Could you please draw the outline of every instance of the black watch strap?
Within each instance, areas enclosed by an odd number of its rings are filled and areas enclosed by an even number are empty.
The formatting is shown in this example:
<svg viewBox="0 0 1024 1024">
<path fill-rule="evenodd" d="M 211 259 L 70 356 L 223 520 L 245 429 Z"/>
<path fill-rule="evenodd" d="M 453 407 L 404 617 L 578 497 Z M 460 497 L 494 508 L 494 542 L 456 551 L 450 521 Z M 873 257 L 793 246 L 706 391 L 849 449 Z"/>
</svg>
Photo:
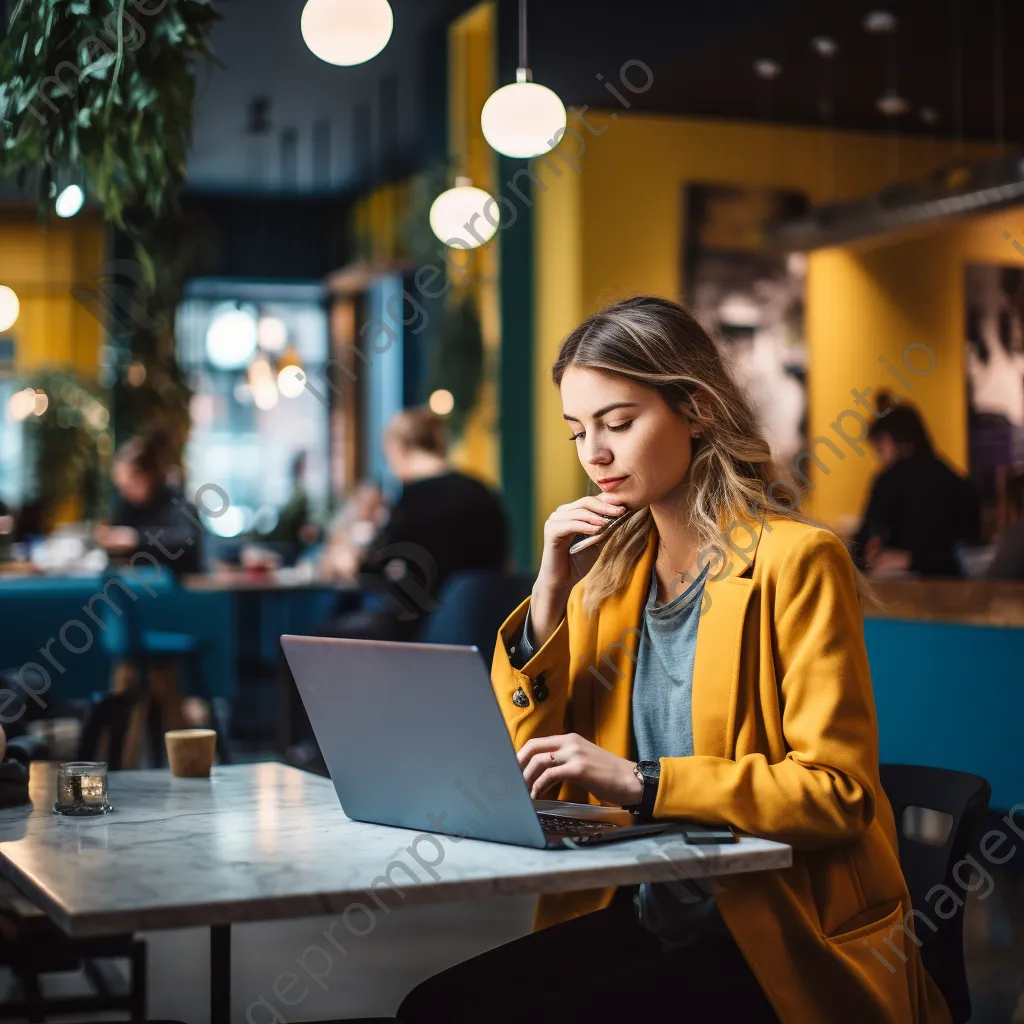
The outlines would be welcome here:
<svg viewBox="0 0 1024 1024">
<path fill-rule="evenodd" d="M 637 767 L 643 778 L 641 799 L 636 808 L 636 812 L 641 820 L 646 821 L 652 820 L 660 781 L 660 761 L 640 761 Z"/>
</svg>

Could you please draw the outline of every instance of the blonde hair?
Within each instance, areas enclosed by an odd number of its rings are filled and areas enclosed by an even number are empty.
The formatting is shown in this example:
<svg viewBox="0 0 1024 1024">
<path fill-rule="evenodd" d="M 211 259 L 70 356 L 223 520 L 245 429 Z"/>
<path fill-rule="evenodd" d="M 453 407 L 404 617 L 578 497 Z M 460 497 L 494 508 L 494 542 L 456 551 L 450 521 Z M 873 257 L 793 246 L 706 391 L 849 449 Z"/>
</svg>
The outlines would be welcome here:
<svg viewBox="0 0 1024 1024">
<path fill-rule="evenodd" d="M 446 421 L 427 407 L 419 407 L 400 411 L 390 421 L 386 429 L 387 434 L 407 449 L 424 451 L 444 457 L 447 453 L 448 435 Z"/>
<path fill-rule="evenodd" d="M 699 437 L 694 438 L 693 456 L 687 473 L 689 497 L 686 526 L 695 533 L 701 549 L 718 551 L 727 559 L 728 528 L 735 523 L 763 520 L 766 515 L 814 523 L 796 510 L 801 494 L 786 472 L 772 461 L 770 447 L 759 429 L 752 404 L 728 371 L 713 340 L 693 315 L 676 303 L 656 297 L 641 296 L 617 303 L 591 316 L 564 339 L 551 373 L 557 387 L 570 365 L 627 378 L 658 391 L 671 408 L 690 417 Z M 610 536 L 584 583 L 583 607 L 588 614 L 627 584 L 656 527 L 649 507 L 629 513 L 630 520 Z"/>
</svg>

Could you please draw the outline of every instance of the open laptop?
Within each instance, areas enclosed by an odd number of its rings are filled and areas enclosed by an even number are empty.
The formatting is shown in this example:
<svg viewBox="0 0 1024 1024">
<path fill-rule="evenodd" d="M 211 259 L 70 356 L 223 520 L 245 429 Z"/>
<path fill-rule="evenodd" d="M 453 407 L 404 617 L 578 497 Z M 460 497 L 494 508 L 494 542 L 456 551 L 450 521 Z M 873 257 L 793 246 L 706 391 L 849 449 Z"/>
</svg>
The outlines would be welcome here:
<svg viewBox="0 0 1024 1024">
<path fill-rule="evenodd" d="M 344 812 L 354 820 L 538 848 L 559 848 L 600 843 L 659 833 L 679 826 L 669 821 L 638 823 L 629 811 L 554 800 L 532 801 L 524 780 L 485 665 L 476 647 L 323 638 L 283 635 L 282 645 Z"/>
</svg>

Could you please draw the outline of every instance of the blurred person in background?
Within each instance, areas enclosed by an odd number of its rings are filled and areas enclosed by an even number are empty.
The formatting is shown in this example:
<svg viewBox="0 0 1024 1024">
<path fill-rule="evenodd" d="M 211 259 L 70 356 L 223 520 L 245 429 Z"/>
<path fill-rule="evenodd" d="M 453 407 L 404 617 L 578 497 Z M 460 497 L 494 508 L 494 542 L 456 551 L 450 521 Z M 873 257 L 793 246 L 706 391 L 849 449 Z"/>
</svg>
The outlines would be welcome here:
<svg viewBox="0 0 1024 1024">
<path fill-rule="evenodd" d="M 362 553 L 354 570 L 361 584 L 378 599 L 378 606 L 342 616 L 329 626 L 328 635 L 349 636 L 356 634 L 371 639 L 410 639 L 415 636 L 429 607 L 415 607 L 418 595 L 428 604 L 452 573 L 464 570 L 506 568 L 508 529 L 505 511 L 498 496 L 482 482 L 451 468 L 447 458 L 447 429 L 444 419 L 426 408 L 404 410 L 395 416 L 384 431 L 383 448 L 389 468 L 403 487 L 387 522 L 374 541 Z"/>
<path fill-rule="evenodd" d="M 377 537 L 389 516 L 389 509 L 379 486 L 374 480 L 366 480 L 359 483 L 332 522 L 319 564 L 320 575 L 327 580 L 350 580 L 354 578 L 365 552 Z"/>
<path fill-rule="evenodd" d="M 109 525 L 98 525 L 94 531 L 94 540 L 106 549 L 113 562 L 128 562 L 135 553 L 145 552 L 177 574 L 200 572 L 203 532 L 194 506 L 187 502 L 179 485 L 170 483 L 168 477 L 174 468 L 168 435 L 157 429 L 131 438 L 115 453 L 111 477 L 119 495 Z"/>
<path fill-rule="evenodd" d="M 955 544 L 977 540 L 981 529 L 978 498 L 971 483 L 935 454 L 928 432 L 917 410 L 880 392 L 877 399 L 878 415 L 869 427 L 867 438 L 883 468 L 873 482 L 864 518 L 852 542 L 852 554 L 858 567 L 872 571 L 907 570 L 924 575 L 962 576 L 955 552 Z"/>
</svg>

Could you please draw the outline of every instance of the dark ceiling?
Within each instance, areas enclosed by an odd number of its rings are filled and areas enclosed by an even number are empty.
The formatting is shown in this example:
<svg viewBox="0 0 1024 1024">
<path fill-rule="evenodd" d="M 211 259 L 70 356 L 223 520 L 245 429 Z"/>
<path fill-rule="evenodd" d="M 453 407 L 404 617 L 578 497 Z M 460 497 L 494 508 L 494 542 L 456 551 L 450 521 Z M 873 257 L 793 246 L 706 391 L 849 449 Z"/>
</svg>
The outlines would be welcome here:
<svg viewBox="0 0 1024 1024">
<path fill-rule="evenodd" d="M 887 90 L 894 69 L 897 91 L 911 103 L 911 110 L 895 120 L 899 131 L 986 140 L 1002 139 L 1018 145 L 1024 142 L 1024 90 L 1020 85 L 1017 57 L 1024 34 L 1024 1 L 1011 0 L 895 0 L 876 4 L 846 0 L 805 0 L 777 5 L 774 10 L 752 18 L 682 58 L 659 68 L 651 91 L 638 99 L 637 107 L 665 112 L 819 125 L 828 121 L 828 64 L 832 65 L 831 124 L 847 129 L 890 130 L 893 123 L 877 109 L 876 100 Z M 881 8 L 896 15 L 895 54 L 890 53 L 890 37 L 870 34 L 863 26 L 864 14 Z M 769 57 L 781 65 L 781 74 L 770 83 L 759 79 L 753 69 L 754 61 Z M 813 38 L 828 35 L 839 47 L 829 62 L 812 49 Z M 922 117 L 922 108 L 931 108 L 939 117 L 932 124 Z"/>
<path fill-rule="evenodd" d="M 396 17 L 393 37 L 383 52 L 368 64 L 353 68 L 332 67 L 318 60 L 304 45 L 298 28 L 303 0 L 219 0 L 224 22 L 216 28 L 212 44 L 226 68 L 212 72 L 199 100 L 190 187 L 199 191 L 296 192 L 351 190 L 369 181 L 400 176 L 443 150 L 445 139 L 445 24 L 472 5 L 475 0 L 390 0 Z M 628 5 L 610 0 L 533 0 L 529 7 L 529 61 L 536 79 L 557 90 L 567 104 L 600 104 L 610 99 L 594 76 L 616 77 L 624 61 L 638 59 L 655 68 L 695 52 L 756 15 L 780 6 L 780 0 L 724 0 L 683 4 L 652 0 L 634 0 Z M 499 0 L 499 61 L 501 82 L 513 81 L 517 50 L 517 1 Z M 250 131 L 254 100 L 258 117 L 259 132 Z"/>
<path fill-rule="evenodd" d="M 865 32 L 861 21 L 873 5 L 865 0 L 534 0 L 529 4 L 529 61 L 536 79 L 554 88 L 568 105 L 614 106 L 598 75 L 613 82 L 626 60 L 644 61 L 654 72 L 654 86 L 634 99 L 636 110 L 708 117 L 771 121 L 884 131 L 894 127 L 875 107 L 895 67 L 896 86 L 912 108 L 895 122 L 899 130 L 983 140 L 1002 138 L 1015 146 L 1024 142 L 1024 94 L 1010 41 L 1024 39 L 1024 0 L 881 0 L 898 18 L 893 65 L 887 38 Z M 319 61 L 304 45 L 298 28 L 304 0 L 217 0 L 225 20 L 215 30 L 213 45 L 224 67 L 210 72 L 200 92 L 190 178 L 192 191 L 283 195 L 350 192 L 370 182 L 396 178 L 443 154 L 446 138 L 445 25 L 475 0 L 390 0 L 396 17 L 393 38 L 377 59 L 356 68 L 337 68 Z M 499 80 L 511 82 L 516 62 L 517 0 L 499 0 Z M 778 61 L 782 73 L 770 83 L 757 78 L 752 64 L 763 57 Z M 810 41 L 822 33 L 834 39 L 839 49 L 830 62 L 815 54 Z M 939 121 L 928 125 L 920 113 L 932 107 Z"/>
<path fill-rule="evenodd" d="M 1024 142 L 1024 89 L 1017 87 L 1009 40 L 1024 38 L 1024 1 L 1012 0 L 895 0 L 884 7 L 897 16 L 894 54 L 891 38 L 866 32 L 862 22 L 872 3 L 835 0 L 695 0 L 685 3 L 648 0 L 534 0 L 529 9 L 529 62 L 537 79 L 555 89 L 567 104 L 614 105 L 598 76 L 613 81 L 626 60 L 642 60 L 654 73 L 654 86 L 634 99 L 636 110 L 701 116 L 907 132 Z M 226 68 L 212 73 L 200 99 L 191 176 L 192 189 L 282 193 L 341 192 L 408 172 L 443 151 L 445 137 L 444 68 L 445 25 L 473 0 L 391 0 L 395 14 L 394 37 L 380 56 L 358 68 L 334 68 L 308 52 L 298 30 L 303 0 L 219 0 L 226 21 L 217 28 L 213 44 Z M 516 62 L 517 0 L 499 0 L 499 77 L 510 82 Z M 894 79 L 911 110 L 893 122 L 875 104 Z M 777 61 L 782 72 L 771 82 L 757 78 L 752 64 L 763 57 Z M 839 49 L 830 61 L 818 56 L 810 42 L 819 34 L 833 38 Z M 938 120 L 926 122 L 921 109 L 931 108 Z"/>
</svg>

